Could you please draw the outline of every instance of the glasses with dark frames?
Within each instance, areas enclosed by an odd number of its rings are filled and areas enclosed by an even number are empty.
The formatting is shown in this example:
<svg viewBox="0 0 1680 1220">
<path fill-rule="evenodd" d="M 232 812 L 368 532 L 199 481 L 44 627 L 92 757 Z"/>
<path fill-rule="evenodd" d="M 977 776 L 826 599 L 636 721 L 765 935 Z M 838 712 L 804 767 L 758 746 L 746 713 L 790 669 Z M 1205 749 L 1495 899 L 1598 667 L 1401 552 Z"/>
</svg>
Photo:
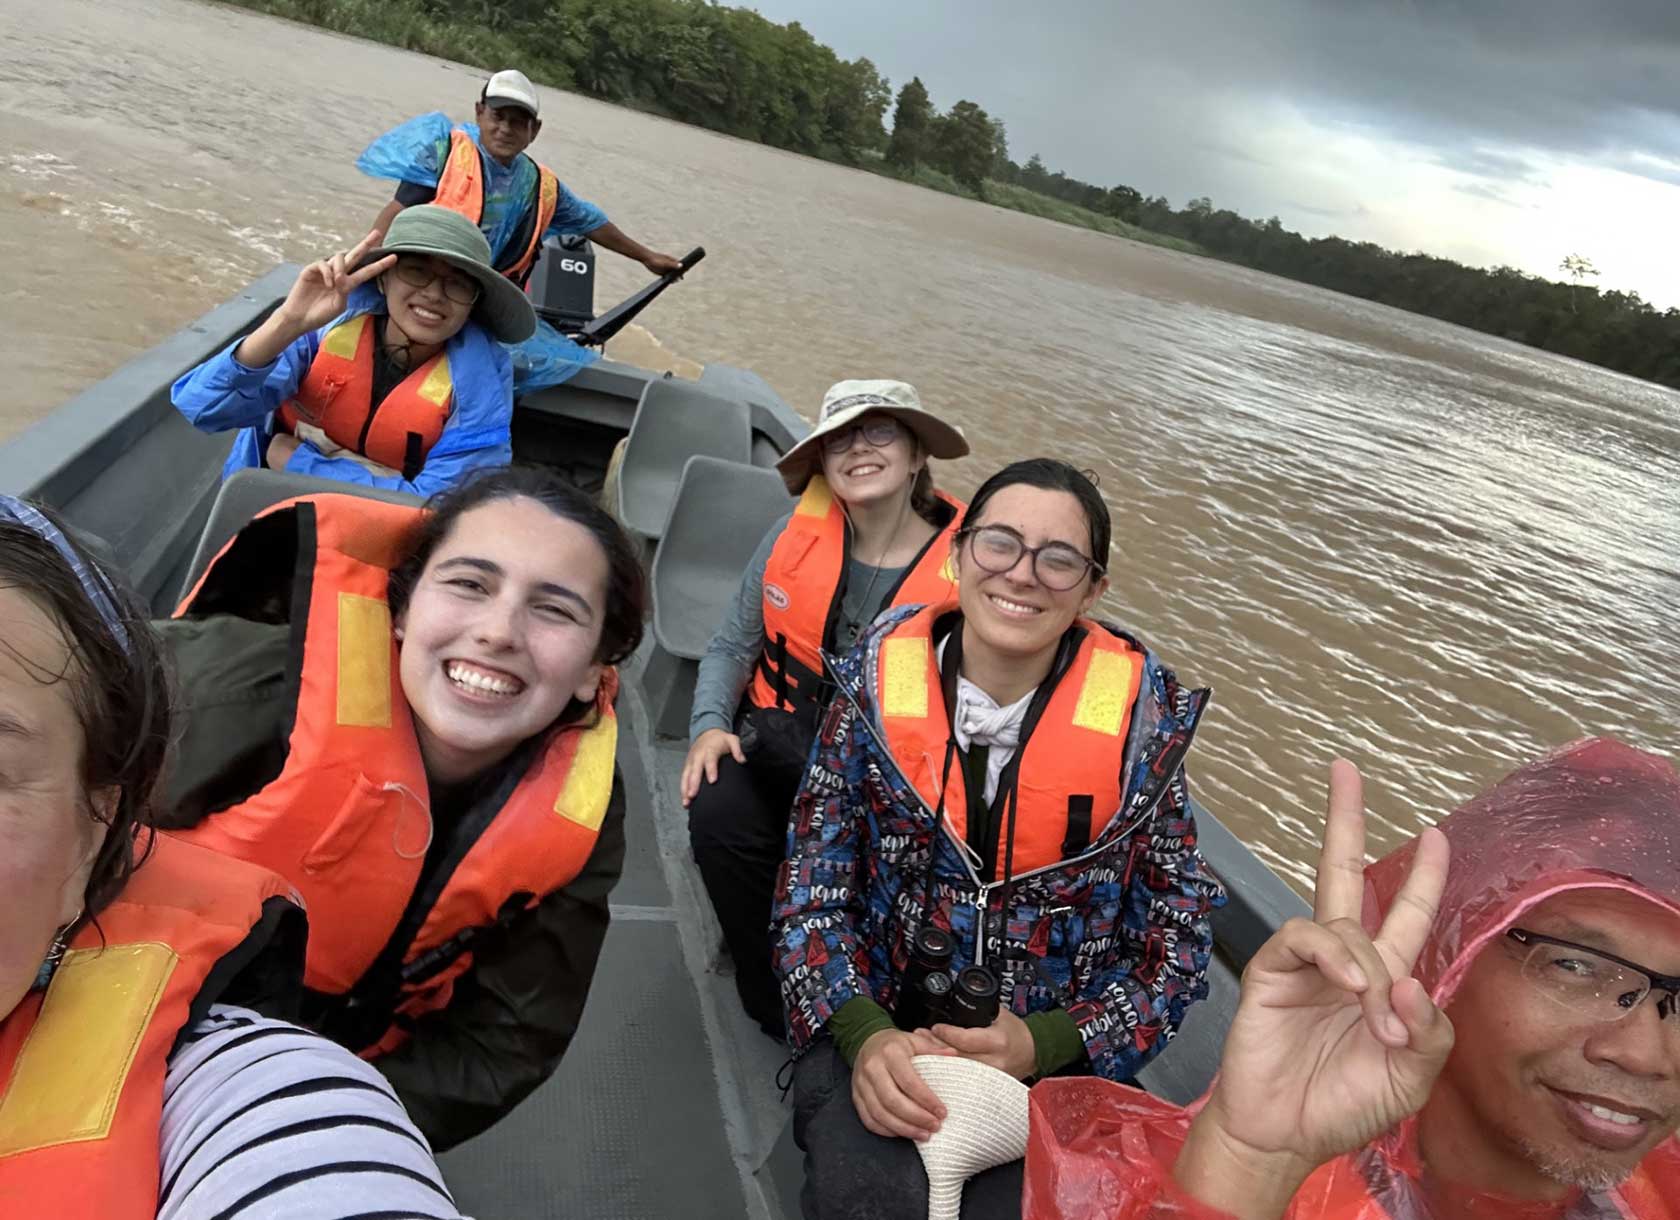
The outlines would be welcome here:
<svg viewBox="0 0 1680 1220">
<path fill-rule="evenodd" d="M 905 433 L 900 425 L 890 418 L 881 417 L 869 420 L 838 429 L 824 436 L 822 442 L 825 452 L 832 455 L 842 453 L 851 447 L 857 434 L 861 433 L 869 445 L 883 447 L 892 443 Z"/>
<path fill-rule="evenodd" d="M 479 296 L 480 287 L 477 281 L 471 277 L 448 271 L 437 271 L 428 263 L 420 259 L 399 257 L 393 270 L 400 279 L 416 289 L 424 289 L 436 279 L 441 279 L 443 292 L 446 298 L 458 304 L 473 304 Z"/>
<path fill-rule="evenodd" d="M 1076 587 L 1090 574 L 1100 578 L 1106 569 L 1071 545 L 1063 542 L 1053 542 L 1030 548 L 1019 533 L 1007 526 L 989 525 L 959 530 L 955 536 L 960 541 L 967 540 L 973 560 L 983 569 L 996 575 L 1012 570 L 1024 555 L 1030 556 L 1033 573 L 1040 583 L 1054 591 L 1067 591 Z"/>
<path fill-rule="evenodd" d="M 1504 935 L 1527 950 L 1522 967 L 1523 975 L 1548 997 L 1564 1007 L 1599 1022 L 1619 1021 L 1638 1008 L 1652 993 L 1658 994 L 1657 1011 L 1660 1019 L 1673 1017 L 1680 1002 L 1680 976 L 1664 975 L 1596 948 L 1514 927 Z M 1680 1022 L 1669 1028 L 1680 1029 Z"/>
</svg>

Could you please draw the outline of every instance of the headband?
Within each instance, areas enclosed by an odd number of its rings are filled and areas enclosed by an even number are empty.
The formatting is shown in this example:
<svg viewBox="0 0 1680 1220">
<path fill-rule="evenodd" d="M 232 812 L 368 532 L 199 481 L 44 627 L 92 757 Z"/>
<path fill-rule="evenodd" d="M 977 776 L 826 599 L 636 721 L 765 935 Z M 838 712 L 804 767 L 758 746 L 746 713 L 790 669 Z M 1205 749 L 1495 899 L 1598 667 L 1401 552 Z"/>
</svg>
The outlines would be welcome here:
<svg viewBox="0 0 1680 1220">
<path fill-rule="evenodd" d="M 0 495 L 0 521 L 13 521 L 51 545 L 71 568 L 87 598 L 125 652 L 130 651 L 130 638 L 106 578 L 98 568 L 82 558 L 62 531 L 38 510 L 23 500 L 7 495 Z"/>
</svg>

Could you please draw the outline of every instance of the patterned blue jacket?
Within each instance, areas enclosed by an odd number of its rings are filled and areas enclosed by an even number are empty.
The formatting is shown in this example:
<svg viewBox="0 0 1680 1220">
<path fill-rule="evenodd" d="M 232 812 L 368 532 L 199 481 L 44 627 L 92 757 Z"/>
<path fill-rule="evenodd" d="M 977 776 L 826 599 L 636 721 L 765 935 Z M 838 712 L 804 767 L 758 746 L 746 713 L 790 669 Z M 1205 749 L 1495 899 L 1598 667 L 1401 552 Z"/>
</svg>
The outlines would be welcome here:
<svg viewBox="0 0 1680 1220">
<path fill-rule="evenodd" d="M 1190 1004 L 1206 996 L 1212 910 L 1225 902 L 1225 892 L 1196 849 L 1194 812 L 1182 764 L 1210 692 L 1186 689 L 1149 653 L 1124 758 L 1122 810 L 1080 855 L 1014 880 L 1006 920 L 1000 885 L 982 884 L 947 826 L 941 826 L 892 759 L 873 694 L 882 639 L 918 608 L 905 606 L 882 615 L 848 655 L 829 664 L 839 690 L 823 717 L 806 776 L 790 816 L 789 853 L 779 882 L 773 917 L 774 957 L 796 1056 L 810 1046 L 839 1007 L 860 994 L 892 1009 L 911 940 L 925 917 L 956 935 L 956 968 L 973 963 L 982 934 L 985 960 L 1000 976 L 1001 1002 L 1019 1016 L 1062 1007 L 1078 1024 L 1093 1071 L 1108 1079 L 1128 1079 L 1173 1037 Z M 932 852 L 932 878 L 922 898 Z"/>
</svg>

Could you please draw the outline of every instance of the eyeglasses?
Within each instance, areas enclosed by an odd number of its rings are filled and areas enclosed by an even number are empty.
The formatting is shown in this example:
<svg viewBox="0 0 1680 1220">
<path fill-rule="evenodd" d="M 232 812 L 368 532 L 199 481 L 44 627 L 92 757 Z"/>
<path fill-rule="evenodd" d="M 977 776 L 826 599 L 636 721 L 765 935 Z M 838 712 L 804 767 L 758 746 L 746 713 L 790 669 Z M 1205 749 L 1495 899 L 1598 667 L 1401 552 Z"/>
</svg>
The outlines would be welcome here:
<svg viewBox="0 0 1680 1220">
<path fill-rule="evenodd" d="M 957 531 L 956 539 L 969 541 L 971 555 L 981 568 L 996 575 L 1012 570 L 1024 555 L 1031 556 L 1033 573 L 1040 583 L 1053 591 L 1067 591 L 1077 586 L 1089 572 L 1099 577 L 1105 573 L 1104 568 L 1069 544 L 1054 541 L 1038 547 L 1028 547 L 1020 534 L 1006 526 L 983 526 Z"/>
<path fill-rule="evenodd" d="M 480 294 L 480 285 L 473 277 L 446 271 L 437 271 L 427 262 L 420 259 L 399 257 L 394 269 L 395 274 L 405 283 L 416 289 L 424 289 L 436 279 L 442 280 L 442 289 L 446 298 L 458 304 L 472 305 Z"/>
<path fill-rule="evenodd" d="M 824 436 L 822 442 L 824 451 L 830 455 L 844 452 L 851 447 L 857 434 L 861 433 L 867 443 L 876 447 L 884 447 L 899 439 L 905 432 L 892 418 L 878 417 L 839 429 Z"/>
<path fill-rule="evenodd" d="M 1662 975 L 1616 956 L 1572 942 L 1511 927 L 1505 936 L 1528 950 L 1522 966 L 1523 975 L 1553 1001 L 1596 1022 L 1618 1021 L 1633 1011 L 1653 992 L 1658 993 L 1657 1011 L 1660 1019 L 1674 1016 L 1680 1003 L 1680 977 Z"/>
</svg>

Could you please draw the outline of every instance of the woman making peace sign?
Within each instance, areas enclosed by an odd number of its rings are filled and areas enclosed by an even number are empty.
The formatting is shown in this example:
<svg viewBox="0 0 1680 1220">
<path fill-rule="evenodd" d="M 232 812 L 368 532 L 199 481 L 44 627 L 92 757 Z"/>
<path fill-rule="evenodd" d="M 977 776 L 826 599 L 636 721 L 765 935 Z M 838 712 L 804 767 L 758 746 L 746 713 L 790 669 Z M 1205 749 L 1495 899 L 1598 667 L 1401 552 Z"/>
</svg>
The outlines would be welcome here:
<svg viewBox="0 0 1680 1220">
<path fill-rule="evenodd" d="M 194 427 L 207 432 L 241 429 L 224 468 L 224 477 L 242 468 L 261 466 L 427 496 L 447 489 L 478 467 L 507 465 L 511 459 L 512 370 L 505 344 L 521 342 L 534 331 L 535 316 L 525 295 L 491 267 L 488 244 L 474 223 L 449 209 L 430 205 L 407 209 L 394 220 L 381 247 L 372 233 L 353 249 L 305 267 L 283 303 L 252 333 L 176 381 L 171 400 Z"/>
</svg>

